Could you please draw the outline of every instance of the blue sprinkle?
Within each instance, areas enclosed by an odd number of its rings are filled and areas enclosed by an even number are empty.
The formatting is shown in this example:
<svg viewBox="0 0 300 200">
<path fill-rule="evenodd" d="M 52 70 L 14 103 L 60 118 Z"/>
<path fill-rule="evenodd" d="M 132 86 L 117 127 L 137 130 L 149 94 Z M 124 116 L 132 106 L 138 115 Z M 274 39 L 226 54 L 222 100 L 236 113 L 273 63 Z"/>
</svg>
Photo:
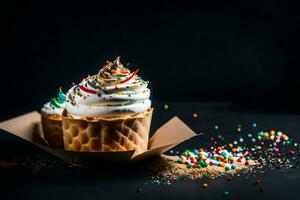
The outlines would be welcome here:
<svg viewBox="0 0 300 200">
<path fill-rule="evenodd" d="M 221 154 L 223 157 L 227 157 L 227 156 L 226 152 L 222 151 L 224 152 L 221 152 Z"/>
<path fill-rule="evenodd" d="M 254 122 L 252 125 L 253 128 L 256 128 L 257 126 L 256 122 L 255 124 Z"/>
</svg>

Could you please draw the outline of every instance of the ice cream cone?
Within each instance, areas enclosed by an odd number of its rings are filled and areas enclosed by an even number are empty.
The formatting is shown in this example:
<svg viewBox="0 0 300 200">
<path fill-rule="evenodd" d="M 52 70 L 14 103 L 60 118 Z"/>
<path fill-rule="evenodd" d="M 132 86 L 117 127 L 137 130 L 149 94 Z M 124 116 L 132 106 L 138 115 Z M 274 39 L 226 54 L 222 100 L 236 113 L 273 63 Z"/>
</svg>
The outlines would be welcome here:
<svg viewBox="0 0 300 200">
<path fill-rule="evenodd" d="M 153 109 L 151 108 L 146 111 L 141 113 L 137 113 L 127 116 L 120 116 L 100 118 L 101 117 L 90 117 L 87 119 L 74 119 L 64 111 L 63 115 L 63 120 L 62 120 L 64 148 L 68 151 L 106 152 L 135 150 L 135 155 L 139 154 L 147 150 L 148 144 L 149 132 L 152 116 Z"/>
<path fill-rule="evenodd" d="M 51 147 L 63 148 L 63 142 L 62 123 L 62 117 L 58 115 L 46 115 L 42 114 L 41 121 L 43 130 L 44 138 Z"/>
<path fill-rule="evenodd" d="M 62 123 L 62 113 L 65 107 L 65 95 L 62 91 L 62 88 L 60 87 L 57 97 L 53 98 L 42 107 L 41 112 L 41 121 L 43 130 L 44 138 L 51 147 L 54 147 L 63 148 L 63 144 Z"/>
</svg>

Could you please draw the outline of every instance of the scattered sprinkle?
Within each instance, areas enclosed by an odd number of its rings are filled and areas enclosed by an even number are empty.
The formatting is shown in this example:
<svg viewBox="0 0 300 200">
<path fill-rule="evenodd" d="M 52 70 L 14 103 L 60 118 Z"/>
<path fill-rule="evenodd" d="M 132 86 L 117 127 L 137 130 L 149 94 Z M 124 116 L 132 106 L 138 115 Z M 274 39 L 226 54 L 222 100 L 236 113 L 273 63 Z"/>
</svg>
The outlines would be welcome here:
<svg viewBox="0 0 300 200">
<path fill-rule="evenodd" d="M 255 182 L 256 185 L 259 185 L 261 182 L 260 178 L 259 180 L 258 178 Z"/>
<path fill-rule="evenodd" d="M 166 110 L 170 109 L 169 108 L 169 105 L 168 104 L 164 104 L 163 108 Z"/>
<path fill-rule="evenodd" d="M 224 197 L 227 197 L 231 194 L 227 191 L 225 191 L 223 194 Z"/>
</svg>

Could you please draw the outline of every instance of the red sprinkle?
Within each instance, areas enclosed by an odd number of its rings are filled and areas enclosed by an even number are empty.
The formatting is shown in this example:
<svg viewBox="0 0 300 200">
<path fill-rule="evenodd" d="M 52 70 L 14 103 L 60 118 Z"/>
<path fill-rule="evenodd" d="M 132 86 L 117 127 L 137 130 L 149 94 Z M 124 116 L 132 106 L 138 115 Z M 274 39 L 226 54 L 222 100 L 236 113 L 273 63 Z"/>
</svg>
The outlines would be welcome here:
<svg viewBox="0 0 300 200">
<path fill-rule="evenodd" d="M 261 183 L 260 179 L 257 179 L 255 182 L 256 186 L 257 185 Z"/>
<path fill-rule="evenodd" d="M 125 79 L 119 82 L 121 83 L 121 84 L 126 82 L 133 78 L 138 72 L 140 70 L 138 69 L 133 73 L 132 74 L 132 75 Z"/>
<path fill-rule="evenodd" d="M 85 92 L 93 94 L 96 94 L 97 92 L 93 90 L 91 90 L 87 88 L 83 87 L 85 86 L 79 85 L 79 88 Z"/>
</svg>

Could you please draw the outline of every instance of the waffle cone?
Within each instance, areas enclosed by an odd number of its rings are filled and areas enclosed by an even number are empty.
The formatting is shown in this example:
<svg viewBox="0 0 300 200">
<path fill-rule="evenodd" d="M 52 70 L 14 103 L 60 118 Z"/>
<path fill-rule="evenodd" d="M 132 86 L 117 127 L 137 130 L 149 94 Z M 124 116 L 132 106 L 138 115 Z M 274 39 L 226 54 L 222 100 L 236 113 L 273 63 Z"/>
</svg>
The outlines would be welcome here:
<svg viewBox="0 0 300 200">
<path fill-rule="evenodd" d="M 100 118 L 74 119 L 65 112 L 63 116 L 63 137 L 65 150 L 69 151 L 106 152 L 135 150 L 135 155 L 139 154 L 147 150 L 148 145 L 149 133 L 153 109 L 150 109 L 145 112 L 126 117 Z"/>
<path fill-rule="evenodd" d="M 62 122 L 62 118 L 61 116 L 53 115 L 46 115 L 42 114 L 41 119 L 42 126 L 43 130 L 44 138 L 51 147 L 54 147 L 63 148 L 63 141 Z"/>
</svg>

